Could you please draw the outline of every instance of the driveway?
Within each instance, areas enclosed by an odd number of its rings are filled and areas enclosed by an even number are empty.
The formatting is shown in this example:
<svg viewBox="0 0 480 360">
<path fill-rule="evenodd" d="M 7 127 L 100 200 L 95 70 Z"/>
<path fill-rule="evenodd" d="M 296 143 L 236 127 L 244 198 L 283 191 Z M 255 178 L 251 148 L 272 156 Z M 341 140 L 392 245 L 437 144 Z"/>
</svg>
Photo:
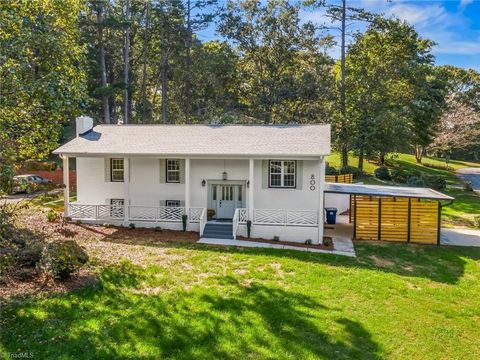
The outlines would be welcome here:
<svg viewBox="0 0 480 360">
<path fill-rule="evenodd" d="M 444 245 L 467 246 L 480 247 L 480 230 L 460 229 L 441 229 L 441 235 L 440 244 Z"/>
<path fill-rule="evenodd" d="M 14 203 L 18 202 L 22 200 L 26 200 L 34 198 L 39 195 L 43 193 L 41 192 L 35 192 L 37 193 L 32 193 L 28 194 L 22 193 L 10 195 L 6 195 L 2 197 L 0 197 L 0 204 L 7 203 Z"/>
<path fill-rule="evenodd" d="M 476 168 L 471 167 L 467 168 L 463 168 L 456 171 L 457 176 L 463 180 L 466 181 L 471 182 L 473 188 L 476 192 L 480 192 L 480 168 Z"/>
</svg>

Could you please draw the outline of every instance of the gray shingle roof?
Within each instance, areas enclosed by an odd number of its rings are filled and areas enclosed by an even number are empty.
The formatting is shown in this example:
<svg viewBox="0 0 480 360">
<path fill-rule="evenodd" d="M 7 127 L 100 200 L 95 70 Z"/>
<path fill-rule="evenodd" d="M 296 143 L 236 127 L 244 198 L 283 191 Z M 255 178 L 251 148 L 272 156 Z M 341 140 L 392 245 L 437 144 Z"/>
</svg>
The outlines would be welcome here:
<svg viewBox="0 0 480 360">
<path fill-rule="evenodd" d="M 125 155 L 216 156 L 315 156 L 326 155 L 330 153 L 330 125 L 284 125 L 280 126 L 268 125 L 140 125 L 97 125 L 92 131 L 74 139 L 55 150 L 54 153 L 78 156 Z"/>
<path fill-rule="evenodd" d="M 325 183 L 325 192 L 330 193 L 365 195 L 378 196 L 401 197 L 422 198 L 436 200 L 452 200 L 455 198 L 429 188 L 405 187 L 374 185 L 354 184 L 332 183 Z"/>
</svg>

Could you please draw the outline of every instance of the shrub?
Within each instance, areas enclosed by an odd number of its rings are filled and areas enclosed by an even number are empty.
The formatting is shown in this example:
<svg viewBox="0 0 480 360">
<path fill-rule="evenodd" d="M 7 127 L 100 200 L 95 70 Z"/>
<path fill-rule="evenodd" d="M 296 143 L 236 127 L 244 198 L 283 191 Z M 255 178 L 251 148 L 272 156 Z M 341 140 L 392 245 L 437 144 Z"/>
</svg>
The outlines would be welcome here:
<svg viewBox="0 0 480 360">
<path fill-rule="evenodd" d="M 54 222 L 58 220 L 59 216 L 59 214 L 53 210 L 49 210 L 46 214 L 48 222 Z"/>
<path fill-rule="evenodd" d="M 182 225 L 183 231 L 186 231 L 187 227 L 187 223 L 188 217 L 185 213 L 183 216 L 182 214 Z"/>
<path fill-rule="evenodd" d="M 424 175 L 423 178 L 426 186 L 432 188 L 436 190 L 441 190 L 445 189 L 447 184 L 446 181 L 445 177 L 440 175 Z"/>
<path fill-rule="evenodd" d="M 136 227 L 134 223 L 130 223 L 129 225 L 129 229 L 132 230 L 136 228 L 134 227 Z"/>
<path fill-rule="evenodd" d="M 163 229 L 159 226 L 156 226 L 154 229 L 155 232 L 161 232 L 162 230 Z"/>
<path fill-rule="evenodd" d="M 312 239 L 306 239 L 305 242 L 306 245 L 311 245 L 312 243 Z"/>
<path fill-rule="evenodd" d="M 333 245 L 333 241 L 331 237 L 324 237 L 322 241 L 322 245 L 325 246 L 329 246 Z"/>
<path fill-rule="evenodd" d="M 26 160 L 24 164 L 24 169 L 30 171 L 40 170 L 47 171 L 52 171 L 56 170 L 57 166 L 57 163 L 52 161 L 46 161 Z"/>
<path fill-rule="evenodd" d="M 408 186 L 415 187 L 425 187 L 425 182 L 423 178 L 421 177 L 416 176 L 412 176 L 408 179 L 407 184 Z"/>
<path fill-rule="evenodd" d="M 73 240 L 57 240 L 50 243 L 43 249 L 42 256 L 40 263 L 40 267 L 49 275 L 56 279 L 67 279 L 76 271 L 80 269 L 88 260 L 88 256 L 82 248 Z"/>
<path fill-rule="evenodd" d="M 474 223 L 475 227 L 480 228 L 480 215 L 476 215 L 475 217 L 474 215 Z"/>
<path fill-rule="evenodd" d="M 404 169 L 400 167 L 399 167 L 391 170 L 391 179 L 396 182 L 401 183 L 407 183 L 408 179 L 413 175 L 411 172 Z"/>
<path fill-rule="evenodd" d="M 467 181 L 463 185 L 463 190 L 465 191 L 472 192 L 473 190 L 473 188 L 472 183 Z"/>
<path fill-rule="evenodd" d="M 328 175 L 338 175 L 339 171 L 333 167 L 332 167 L 327 164 L 325 170 L 325 174 Z"/>
<path fill-rule="evenodd" d="M 208 220 L 212 219 L 215 214 L 216 213 L 214 209 L 209 208 L 208 210 L 207 208 L 207 219 L 210 219 Z"/>
<path fill-rule="evenodd" d="M 375 177 L 381 180 L 391 180 L 391 178 L 389 170 L 386 166 L 382 166 L 375 169 Z"/>
<path fill-rule="evenodd" d="M 360 169 L 356 167 L 352 166 L 344 166 L 346 167 L 342 167 L 339 171 L 339 174 L 353 174 L 353 177 L 356 178 L 363 176 L 363 171 Z"/>
<path fill-rule="evenodd" d="M 22 249 L 18 251 L 17 257 L 17 261 L 20 266 L 35 266 L 40 262 L 44 248 L 44 244 L 39 241 L 28 241 Z"/>
<path fill-rule="evenodd" d="M 279 236 L 274 236 L 273 239 L 275 241 L 280 241 L 280 240 Z"/>
</svg>

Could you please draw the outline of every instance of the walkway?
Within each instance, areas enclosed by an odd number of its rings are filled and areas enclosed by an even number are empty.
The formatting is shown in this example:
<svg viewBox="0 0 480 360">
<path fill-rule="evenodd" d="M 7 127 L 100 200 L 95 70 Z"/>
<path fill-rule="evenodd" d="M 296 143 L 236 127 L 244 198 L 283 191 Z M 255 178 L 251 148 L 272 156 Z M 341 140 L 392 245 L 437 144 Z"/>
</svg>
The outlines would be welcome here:
<svg viewBox="0 0 480 360">
<path fill-rule="evenodd" d="M 318 253 L 322 253 L 339 255 L 352 257 L 356 257 L 354 247 L 351 239 L 333 239 L 334 246 L 334 250 L 326 250 L 287 245 L 258 242 L 241 240 L 224 239 L 202 238 L 197 242 L 203 244 L 230 246 L 248 247 L 259 248 L 268 248 L 289 250 L 304 251 Z"/>
</svg>

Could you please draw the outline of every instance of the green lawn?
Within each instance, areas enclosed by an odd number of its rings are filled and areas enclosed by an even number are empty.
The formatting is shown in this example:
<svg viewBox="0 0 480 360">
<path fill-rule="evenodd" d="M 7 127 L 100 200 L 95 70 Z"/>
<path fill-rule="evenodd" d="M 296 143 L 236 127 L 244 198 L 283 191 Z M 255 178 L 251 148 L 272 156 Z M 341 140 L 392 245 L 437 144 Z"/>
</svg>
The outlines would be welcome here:
<svg viewBox="0 0 480 360">
<path fill-rule="evenodd" d="M 474 216 L 480 214 L 480 197 L 473 192 L 466 192 L 452 187 L 452 185 L 462 185 L 461 181 L 455 176 L 454 172 L 444 169 L 431 168 L 423 165 L 424 164 L 430 164 L 444 166 L 446 160 L 437 158 L 427 157 L 423 158 L 423 164 L 416 164 L 415 156 L 408 154 L 398 154 L 388 160 L 410 170 L 414 170 L 429 175 L 440 175 L 446 178 L 448 187 L 443 192 L 456 198 L 454 203 L 443 208 L 443 222 L 445 226 L 449 226 L 474 227 Z M 378 164 L 372 163 L 364 161 L 364 171 L 368 176 L 359 180 L 366 184 L 381 185 L 406 185 L 385 181 L 380 181 L 373 176 Z M 466 167 L 480 167 L 479 163 L 451 160 L 448 165 L 455 170 Z M 333 153 L 327 159 L 330 165 L 339 168 L 341 163 L 339 153 Z M 349 157 L 349 165 L 357 166 L 358 158 L 350 154 Z"/>
<path fill-rule="evenodd" d="M 97 241 L 113 251 L 142 253 L 145 257 L 143 263 L 123 262 L 97 269 L 101 281 L 84 289 L 51 297 L 9 300 L 1 308 L 1 334 L 0 353 L 31 351 L 33 358 L 50 359 L 133 358 L 156 359 L 160 358 L 177 359 L 351 359 L 480 359 L 480 249 L 392 244 L 357 244 L 358 259 L 300 252 L 259 249 L 221 249 L 184 243 L 143 241 L 144 246 L 132 246 L 131 240 L 107 238 Z"/>
</svg>

